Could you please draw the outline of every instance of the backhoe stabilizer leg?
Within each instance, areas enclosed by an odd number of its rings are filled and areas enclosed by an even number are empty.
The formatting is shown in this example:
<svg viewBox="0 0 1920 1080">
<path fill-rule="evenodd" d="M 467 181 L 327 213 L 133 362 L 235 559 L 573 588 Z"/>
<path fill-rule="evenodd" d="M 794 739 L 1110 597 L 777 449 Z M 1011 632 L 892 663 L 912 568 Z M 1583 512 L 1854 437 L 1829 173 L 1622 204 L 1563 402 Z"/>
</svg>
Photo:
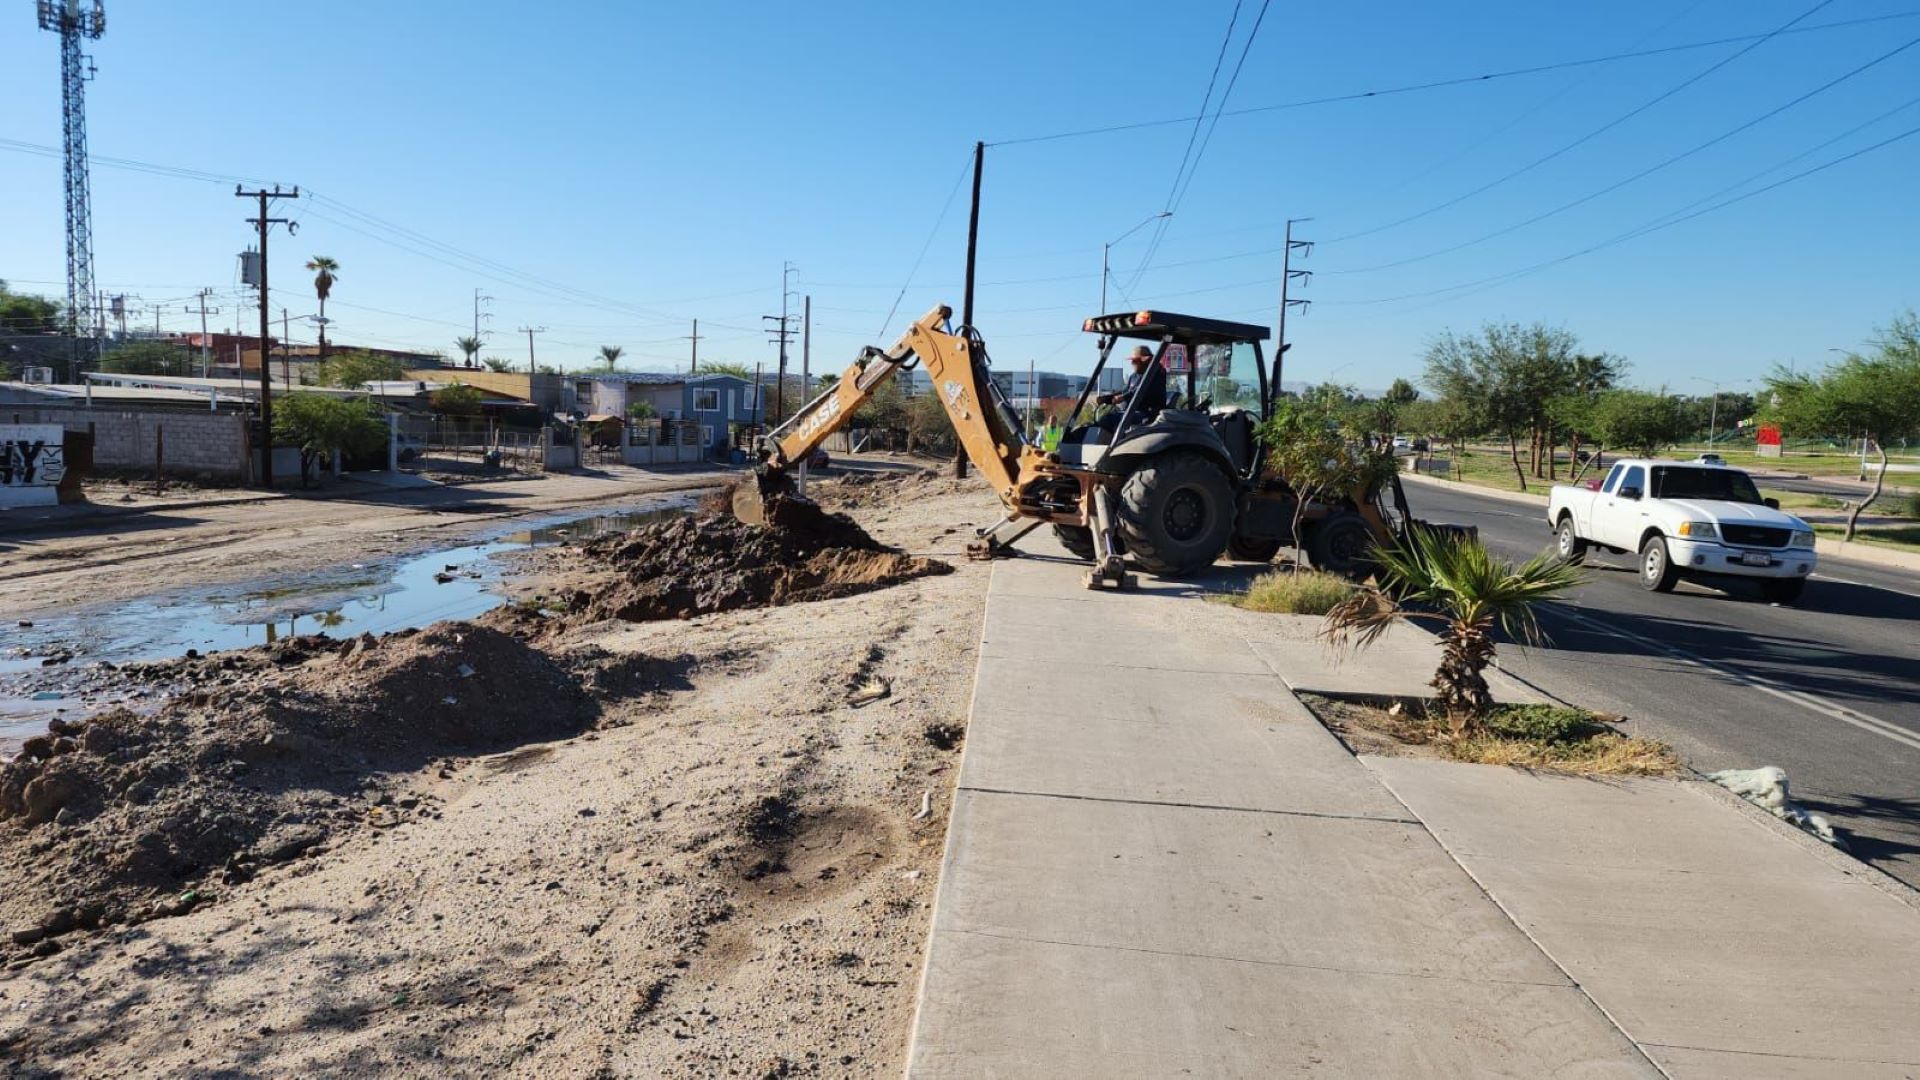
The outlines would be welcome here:
<svg viewBox="0 0 1920 1080">
<path fill-rule="evenodd" d="M 1095 518 L 1093 530 L 1096 550 L 1094 568 L 1088 571 L 1082 580 L 1086 588 L 1096 590 L 1107 584 L 1119 590 L 1131 589 L 1135 584 L 1135 576 L 1126 572 L 1124 557 L 1119 553 L 1110 498 L 1106 488 L 1096 486 L 1093 491 Z"/>
<path fill-rule="evenodd" d="M 1013 513 L 993 526 L 977 530 L 975 539 L 967 544 L 966 553 L 970 559 L 981 560 L 1017 557 L 1020 553 L 1012 546 L 1019 540 L 1034 531 L 1044 522 Z"/>
</svg>

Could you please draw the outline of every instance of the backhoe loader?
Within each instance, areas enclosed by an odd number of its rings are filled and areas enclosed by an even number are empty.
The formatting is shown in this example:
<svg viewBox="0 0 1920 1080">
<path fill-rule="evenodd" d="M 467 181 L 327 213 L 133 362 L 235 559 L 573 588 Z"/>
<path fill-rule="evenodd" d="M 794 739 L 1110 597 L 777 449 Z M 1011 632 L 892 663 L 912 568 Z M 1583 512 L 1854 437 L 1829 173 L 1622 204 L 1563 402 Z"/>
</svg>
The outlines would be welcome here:
<svg viewBox="0 0 1920 1080">
<path fill-rule="evenodd" d="M 1299 520 L 1302 544 L 1315 566 L 1360 578 L 1370 572 L 1369 550 L 1390 540 L 1411 521 L 1397 477 L 1384 489 L 1359 490 L 1303 506 L 1291 488 L 1269 468 L 1257 429 L 1275 399 L 1260 352 L 1266 327 L 1152 311 L 1100 315 L 1086 320 L 1082 329 L 1099 335 L 1099 361 L 1070 416 L 1081 416 L 1118 341 L 1131 340 L 1154 346 L 1153 361 L 1100 422 L 1071 427 L 1051 450 L 1026 440 L 1019 417 L 993 381 L 985 343 L 971 327 L 951 328 L 951 308 L 940 305 L 918 320 L 887 350 L 868 347 L 834 384 L 757 441 L 755 480 L 736 486 L 733 511 L 743 522 L 764 524 L 795 491 L 790 472 L 851 419 L 887 379 L 917 364 L 923 366 L 968 458 L 985 476 L 1007 511 L 1003 521 L 979 530 L 968 552 L 983 559 L 1011 554 L 1013 543 L 1046 524 L 1071 554 L 1094 565 L 1085 578 L 1088 588 L 1131 586 L 1127 562 L 1156 575 L 1191 575 L 1226 554 L 1237 560 L 1267 562 L 1292 538 Z M 1259 380 L 1258 415 L 1238 406 L 1215 407 L 1201 392 L 1198 375 L 1225 376 L 1236 353 L 1249 353 Z"/>
</svg>

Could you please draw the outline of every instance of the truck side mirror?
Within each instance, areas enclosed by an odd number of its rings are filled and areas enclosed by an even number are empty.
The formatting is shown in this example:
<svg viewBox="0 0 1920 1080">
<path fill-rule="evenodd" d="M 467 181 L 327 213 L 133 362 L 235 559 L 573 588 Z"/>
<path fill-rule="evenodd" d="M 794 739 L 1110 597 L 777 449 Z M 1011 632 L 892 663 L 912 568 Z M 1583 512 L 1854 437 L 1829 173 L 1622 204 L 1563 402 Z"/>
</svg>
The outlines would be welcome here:
<svg viewBox="0 0 1920 1080">
<path fill-rule="evenodd" d="M 1763 503 L 1768 509 L 1780 510 L 1780 502 L 1778 498 L 1772 497 L 1767 497 L 1763 499 Z"/>
<path fill-rule="evenodd" d="M 1617 493 L 1620 498 L 1630 500 L 1639 500 L 1642 495 L 1642 489 L 1637 486 L 1622 486 Z"/>
</svg>

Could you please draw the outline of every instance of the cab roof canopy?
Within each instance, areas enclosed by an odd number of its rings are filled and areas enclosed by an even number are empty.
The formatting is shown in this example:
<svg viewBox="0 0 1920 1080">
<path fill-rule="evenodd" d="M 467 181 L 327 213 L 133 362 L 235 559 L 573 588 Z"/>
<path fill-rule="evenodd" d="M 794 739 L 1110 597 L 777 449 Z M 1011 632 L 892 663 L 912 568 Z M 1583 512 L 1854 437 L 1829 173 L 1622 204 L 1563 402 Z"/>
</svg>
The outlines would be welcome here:
<svg viewBox="0 0 1920 1080">
<path fill-rule="evenodd" d="M 1160 311 L 1144 311 L 1101 315 L 1085 319 L 1083 331 L 1121 337 L 1156 340 L 1168 337 L 1191 344 L 1225 344 L 1266 340 L 1271 336 L 1266 326 L 1184 315 Z"/>
</svg>

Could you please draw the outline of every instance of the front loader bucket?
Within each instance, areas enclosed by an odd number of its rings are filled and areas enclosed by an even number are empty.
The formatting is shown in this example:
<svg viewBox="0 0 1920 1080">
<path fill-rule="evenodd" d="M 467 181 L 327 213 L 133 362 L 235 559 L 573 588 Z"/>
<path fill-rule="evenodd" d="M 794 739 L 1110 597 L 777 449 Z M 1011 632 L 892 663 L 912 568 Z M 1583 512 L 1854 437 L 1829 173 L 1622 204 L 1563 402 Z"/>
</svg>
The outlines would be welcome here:
<svg viewBox="0 0 1920 1080">
<path fill-rule="evenodd" d="M 784 469 L 757 468 L 745 475 L 734 485 L 731 495 L 731 507 L 734 517 L 745 524 L 769 527 L 779 502 L 797 496 L 797 487 L 793 479 Z"/>
</svg>

